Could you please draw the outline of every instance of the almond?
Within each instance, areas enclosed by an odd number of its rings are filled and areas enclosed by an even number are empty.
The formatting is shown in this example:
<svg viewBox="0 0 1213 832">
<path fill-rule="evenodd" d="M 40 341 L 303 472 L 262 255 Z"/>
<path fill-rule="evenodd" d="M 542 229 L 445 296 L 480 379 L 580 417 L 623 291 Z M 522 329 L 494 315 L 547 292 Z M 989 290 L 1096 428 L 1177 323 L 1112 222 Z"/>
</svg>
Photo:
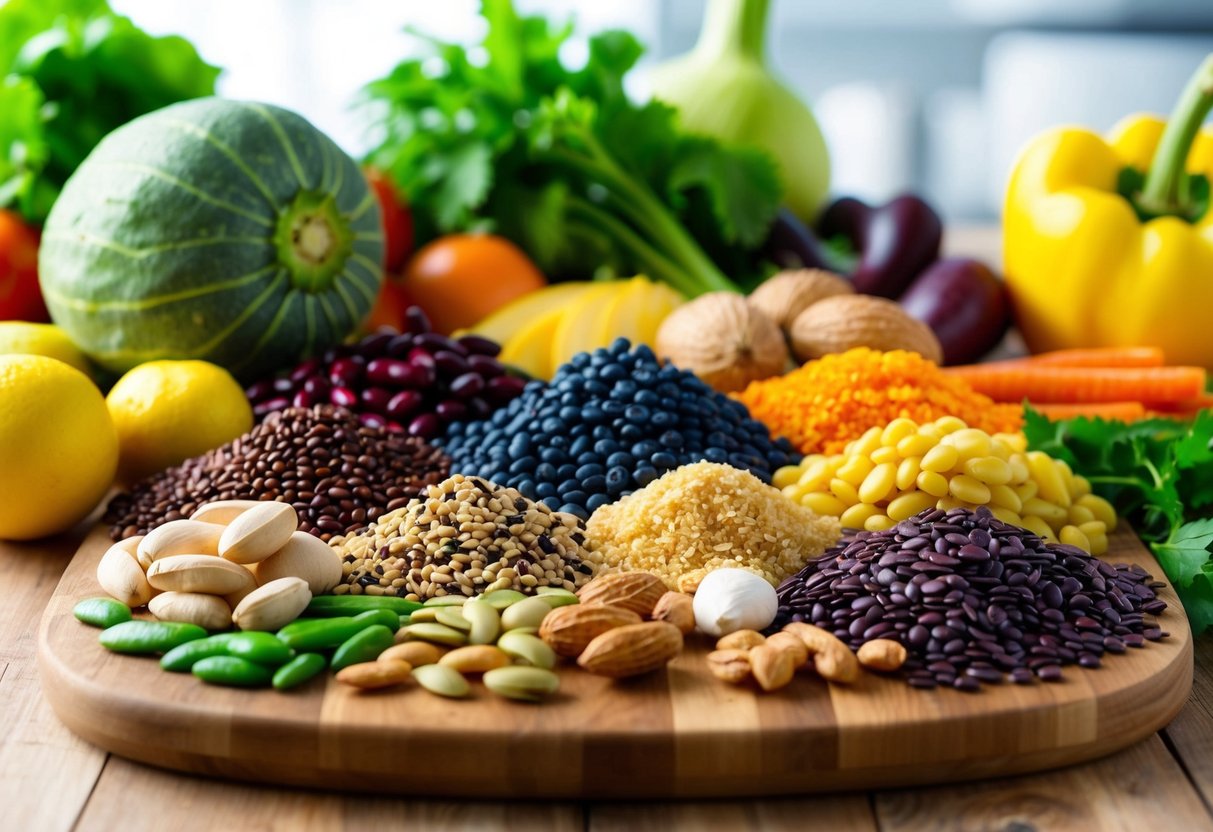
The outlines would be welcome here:
<svg viewBox="0 0 1213 832">
<path fill-rule="evenodd" d="M 747 650 L 765 643 L 766 639 L 762 634 L 750 629 L 741 629 L 721 637 L 716 643 L 717 650 L 725 650 L 732 649 Z"/>
<path fill-rule="evenodd" d="M 674 625 L 685 635 L 693 631 L 696 627 L 692 596 L 679 592 L 665 592 L 658 601 L 654 608 L 651 616 L 653 620 L 665 621 Z"/>
<path fill-rule="evenodd" d="M 763 690 L 769 692 L 783 687 L 790 683 L 795 671 L 794 657 L 791 651 L 772 646 L 768 643 L 753 648 L 749 651 L 748 658 L 753 676 Z"/>
<path fill-rule="evenodd" d="M 789 652 L 792 656 L 795 670 L 808 664 L 809 653 L 807 648 L 802 640 L 791 633 L 785 632 L 778 632 L 767 638 L 765 644 L 774 648 Z"/>
<path fill-rule="evenodd" d="M 573 658 L 579 656 L 593 639 L 608 631 L 619 627 L 642 623 L 639 615 L 625 608 L 610 606 L 588 606 L 580 604 L 557 608 L 548 613 L 540 626 L 539 635 L 558 655 Z"/>
<path fill-rule="evenodd" d="M 869 669 L 884 672 L 891 672 L 900 669 L 906 660 L 907 654 L 906 648 L 899 642 L 889 639 L 874 639 L 861 645 L 856 655 L 860 664 Z"/>
<path fill-rule="evenodd" d="M 588 672 L 614 678 L 623 678 L 650 672 L 662 668 L 680 652 L 683 644 L 682 635 L 674 625 L 655 621 L 614 628 L 594 638 L 578 659 L 578 664 Z"/>
<path fill-rule="evenodd" d="M 643 618 L 650 616 L 659 599 L 668 590 L 661 579 L 651 574 L 642 572 L 625 572 L 601 576 L 591 581 L 577 593 L 582 605 L 592 604 L 621 607 L 630 610 Z"/>
<path fill-rule="evenodd" d="M 735 684 L 742 682 L 751 675 L 751 667 L 749 659 L 749 651 L 741 649 L 719 649 L 708 654 L 707 658 L 709 669 L 716 678 Z"/>
<path fill-rule="evenodd" d="M 795 355 L 802 363 L 828 354 L 844 352 L 854 347 L 866 347 L 880 351 L 905 350 L 915 352 L 936 363 L 942 363 L 942 346 L 928 325 L 911 317 L 895 302 L 888 299 L 858 294 L 845 294 L 826 298 L 815 303 L 800 314 L 793 323 L 789 333 Z"/>
</svg>

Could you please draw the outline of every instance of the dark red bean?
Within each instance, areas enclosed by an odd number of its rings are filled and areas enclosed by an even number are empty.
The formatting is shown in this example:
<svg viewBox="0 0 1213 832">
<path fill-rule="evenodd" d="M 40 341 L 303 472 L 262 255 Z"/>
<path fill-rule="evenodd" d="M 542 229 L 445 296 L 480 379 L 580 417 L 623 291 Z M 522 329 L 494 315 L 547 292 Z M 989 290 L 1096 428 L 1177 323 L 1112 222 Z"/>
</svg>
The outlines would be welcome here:
<svg viewBox="0 0 1213 832">
<path fill-rule="evenodd" d="M 356 345 L 356 354 L 369 360 L 384 355 L 389 345 L 395 336 L 394 332 L 389 331 L 376 333 L 364 339 Z"/>
<path fill-rule="evenodd" d="M 385 410 L 386 415 L 398 419 L 407 417 L 415 413 L 423 405 L 424 397 L 421 393 L 411 390 L 405 390 L 397 393 L 388 401 Z"/>
<path fill-rule="evenodd" d="M 465 357 L 469 352 L 464 346 L 449 338 L 435 333 L 425 333 L 414 336 L 413 345 L 425 348 L 432 353 L 442 350 L 451 351 Z"/>
<path fill-rule="evenodd" d="M 428 386 L 424 371 L 409 362 L 390 358 L 379 358 L 373 360 L 367 365 L 366 372 L 367 379 L 376 384 L 398 387 L 418 388 Z"/>
<path fill-rule="evenodd" d="M 469 372 L 459 376 L 451 381 L 449 388 L 452 394 L 465 399 L 476 396 L 484 390 L 485 384 L 484 379 L 480 376 L 474 373 Z"/>
<path fill-rule="evenodd" d="M 300 384 L 310 377 L 320 371 L 321 367 L 319 360 L 312 359 L 303 362 L 296 366 L 290 373 L 288 377 L 294 384 Z"/>
<path fill-rule="evenodd" d="M 499 405 L 507 403 L 521 394 L 526 385 L 526 381 L 515 376 L 504 375 L 496 377 L 489 380 L 486 387 L 486 396 L 489 401 Z"/>
<path fill-rule="evenodd" d="M 304 381 L 302 390 L 317 399 L 326 399 L 331 389 L 331 385 L 327 378 L 319 375 L 315 375 Z"/>
<path fill-rule="evenodd" d="M 477 355 L 491 357 L 496 357 L 501 352 L 501 346 L 496 342 L 478 335 L 470 334 L 459 337 L 456 341 L 465 348 L 470 355 L 475 356 Z"/>
<path fill-rule="evenodd" d="M 339 386 L 333 388 L 330 393 L 330 400 L 332 404 L 343 407 L 352 408 L 358 403 L 358 395 L 348 388 Z"/>
<path fill-rule="evenodd" d="M 439 431 L 441 426 L 438 417 L 434 414 L 430 413 L 426 413 L 416 417 L 410 421 L 407 430 L 409 435 L 418 437 L 424 439 L 429 439 L 435 436 Z"/>
<path fill-rule="evenodd" d="M 390 402 L 395 394 L 391 391 L 381 387 L 369 387 L 362 390 L 359 396 L 362 405 L 367 409 L 381 415 L 386 413 Z"/>
<path fill-rule="evenodd" d="M 246 397 L 255 405 L 274 397 L 273 380 L 262 380 L 251 385 L 246 391 Z"/>
<path fill-rule="evenodd" d="M 358 418 L 363 425 L 373 428 L 384 428 L 386 424 L 386 420 L 381 415 L 374 413 L 361 413 Z"/>
<path fill-rule="evenodd" d="M 493 408 L 481 397 L 478 396 L 467 399 L 466 403 L 469 413 L 476 419 L 485 419 L 493 412 Z"/>
<path fill-rule="evenodd" d="M 467 363 L 470 370 L 479 374 L 487 380 L 503 375 L 506 372 L 504 366 L 494 358 L 485 355 L 473 354 L 467 359 Z"/>
<path fill-rule="evenodd" d="M 290 400 L 284 397 L 278 396 L 262 402 L 253 408 L 254 416 L 259 418 L 272 412 L 285 409 L 290 406 Z"/>
<path fill-rule="evenodd" d="M 316 403 L 315 398 L 305 391 L 301 390 L 292 397 L 291 403 L 293 407 L 309 407 Z"/>
<path fill-rule="evenodd" d="M 365 362 L 360 358 L 349 357 L 338 359 L 330 365 L 328 375 L 331 382 L 334 386 L 347 387 L 355 387 L 362 378 Z"/>
<path fill-rule="evenodd" d="M 409 333 L 414 335 L 418 335 L 431 332 L 432 328 L 429 318 L 421 308 L 414 305 L 405 310 L 404 321 Z"/>
<path fill-rule="evenodd" d="M 468 372 L 469 368 L 468 362 L 461 354 L 448 350 L 440 350 L 433 353 L 432 357 L 439 373 L 444 376 L 451 378 L 460 376 Z"/>
<path fill-rule="evenodd" d="M 436 415 L 444 422 L 457 421 L 464 418 L 467 414 L 468 410 L 467 405 L 460 401 L 454 400 L 446 400 L 438 404 L 435 408 Z"/>
</svg>

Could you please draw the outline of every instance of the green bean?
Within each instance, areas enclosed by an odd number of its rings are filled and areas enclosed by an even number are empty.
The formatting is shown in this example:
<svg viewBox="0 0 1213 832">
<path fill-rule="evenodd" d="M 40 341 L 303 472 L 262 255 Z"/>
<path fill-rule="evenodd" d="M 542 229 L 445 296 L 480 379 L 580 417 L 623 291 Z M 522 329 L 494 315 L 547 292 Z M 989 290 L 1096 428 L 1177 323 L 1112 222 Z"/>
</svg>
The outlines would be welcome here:
<svg viewBox="0 0 1213 832">
<path fill-rule="evenodd" d="M 374 660 L 385 650 L 394 644 L 393 632 L 386 626 L 375 624 L 363 630 L 350 638 L 339 647 L 334 654 L 331 666 L 335 673 L 350 665 Z"/>
<path fill-rule="evenodd" d="M 314 596 L 304 613 L 319 617 L 350 616 L 370 610 L 385 609 L 400 614 L 407 614 L 421 607 L 421 603 L 393 596 L 341 595 Z"/>
<path fill-rule="evenodd" d="M 325 668 L 327 663 L 323 655 L 316 653 L 304 653 L 297 656 L 274 673 L 272 681 L 273 687 L 278 690 L 287 690 L 302 684 L 322 672 Z"/>
<path fill-rule="evenodd" d="M 399 620 L 397 616 L 385 610 L 373 610 L 351 617 L 321 618 L 295 621 L 278 631 L 277 637 L 297 651 L 310 651 L 336 648 L 357 633 L 375 624 L 380 624 L 393 631 L 399 628 Z M 386 622 L 390 616 L 392 623 Z"/>
<path fill-rule="evenodd" d="M 261 665 L 241 658 L 230 656 L 211 656 L 200 660 L 193 665 L 191 673 L 204 681 L 212 684 L 237 687 L 262 687 L 269 684 L 273 675 L 271 670 Z"/>
<path fill-rule="evenodd" d="M 104 630 L 100 635 L 99 640 L 102 645 L 111 651 L 127 654 L 145 655 L 165 653 L 182 644 L 207 637 L 207 631 L 201 627 L 190 623 L 133 620 L 119 623 Z"/>
<path fill-rule="evenodd" d="M 161 669 L 172 672 L 188 672 L 196 662 L 202 659 L 226 654 L 226 642 L 233 637 L 235 633 L 223 633 L 192 641 L 182 644 L 165 653 L 160 662 Z"/>
<path fill-rule="evenodd" d="M 239 633 L 232 634 L 225 644 L 226 655 L 247 659 L 256 663 L 272 667 L 278 667 L 290 661 L 294 655 L 292 648 L 272 633 L 255 631 L 244 631 Z"/>
<path fill-rule="evenodd" d="M 126 605 L 110 597 L 95 597 L 80 601 L 73 609 L 74 616 L 80 621 L 86 624 L 104 629 L 109 627 L 132 619 L 131 609 Z"/>
</svg>

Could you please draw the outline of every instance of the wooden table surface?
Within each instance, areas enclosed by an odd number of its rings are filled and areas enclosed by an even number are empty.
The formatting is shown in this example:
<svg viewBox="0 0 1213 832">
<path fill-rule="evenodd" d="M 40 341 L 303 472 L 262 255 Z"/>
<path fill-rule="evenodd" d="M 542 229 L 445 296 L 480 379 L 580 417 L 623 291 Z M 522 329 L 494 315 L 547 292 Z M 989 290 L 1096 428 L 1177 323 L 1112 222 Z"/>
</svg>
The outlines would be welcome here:
<svg viewBox="0 0 1213 832">
<path fill-rule="evenodd" d="M 56 832 L 60 830 L 231 830 L 361 829 L 373 824 L 419 832 L 443 829 L 490 829 L 615 832 L 656 832 L 676 828 L 711 830 L 1008 830 L 1213 830 L 1213 634 L 1196 638 L 1195 684 L 1188 704 L 1167 730 L 1102 761 L 1041 774 L 954 786 L 791 799 L 592 804 L 545 802 L 491 802 L 382 798 L 242 785 L 195 778 L 145 767 L 107 754 L 77 738 L 59 723 L 43 699 L 34 659 L 39 618 L 83 532 L 33 544 L 0 543 L 0 828 L 6 832 Z M 382 777 L 407 777 L 410 766 L 425 765 L 425 749 L 401 749 L 400 766 Z M 469 794 L 475 794 L 475 772 L 468 772 Z M 981 243 L 952 249 L 986 248 Z"/>
</svg>

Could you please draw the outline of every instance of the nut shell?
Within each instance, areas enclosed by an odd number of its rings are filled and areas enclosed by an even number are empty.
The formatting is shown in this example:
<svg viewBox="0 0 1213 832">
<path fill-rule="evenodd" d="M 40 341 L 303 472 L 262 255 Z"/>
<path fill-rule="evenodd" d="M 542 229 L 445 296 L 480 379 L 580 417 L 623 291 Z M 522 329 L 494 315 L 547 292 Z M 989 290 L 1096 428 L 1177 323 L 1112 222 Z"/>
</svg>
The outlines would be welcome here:
<svg viewBox="0 0 1213 832">
<path fill-rule="evenodd" d="M 558 608 L 549 613 L 540 627 L 539 636 L 559 655 L 570 658 L 578 657 L 594 638 L 612 629 L 641 623 L 640 616 L 624 607 L 583 604 Z"/>
<path fill-rule="evenodd" d="M 578 659 L 578 664 L 587 672 L 614 678 L 623 678 L 650 672 L 661 668 L 678 655 L 683 645 L 682 635 L 675 625 L 654 621 L 620 627 L 607 631 L 592 640 Z"/>
<path fill-rule="evenodd" d="M 664 319 L 657 333 L 656 344 L 658 354 L 682 369 L 690 370 L 719 392 L 732 392 L 742 390 L 751 382 L 781 374 L 787 369 L 788 351 L 782 331 L 770 317 L 748 303 L 745 297 L 731 292 L 711 292 L 679 307 Z"/>
<path fill-rule="evenodd" d="M 866 347 L 881 351 L 904 350 L 915 352 L 936 363 L 942 363 L 943 354 L 941 345 L 928 325 L 911 317 L 895 302 L 887 299 L 858 294 L 835 296 L 819 301 L 799 315 L 793 323 L 789 333 L 794 355 L 803 363 L 827 354 L 840 353 L 856 347 Z"/>
<path fill-rule="evenodd" d="M 695 630 L 695 620 L 692 596 L 681 592 L 666 592 L 658 601 L 653 610 L 651 616 L 653 620 L 665 621 L 674 625 L 685 635 Z"/>
<path fill-rule="evenodd" d="M 582 605 L 592 604 L 623 607 L 642 617 L 650 617 L 658 601 L 667 590 L 663 581 L 656 576 L 646 572 L 624 572 L 600 576 L 589 583 L 577 593 Z"/>
<path fill-rule="evenodd" d="M 832 296 L 854 294 L 854 289 L 850 281 L 832 272 L 821 269 L 800 269 L 780 272 L 760 284 L 749 296 L 749 303 L 770 318 L 782 329 L 787 330 L 804 310 L 818 302 Z"/>
</svg>

